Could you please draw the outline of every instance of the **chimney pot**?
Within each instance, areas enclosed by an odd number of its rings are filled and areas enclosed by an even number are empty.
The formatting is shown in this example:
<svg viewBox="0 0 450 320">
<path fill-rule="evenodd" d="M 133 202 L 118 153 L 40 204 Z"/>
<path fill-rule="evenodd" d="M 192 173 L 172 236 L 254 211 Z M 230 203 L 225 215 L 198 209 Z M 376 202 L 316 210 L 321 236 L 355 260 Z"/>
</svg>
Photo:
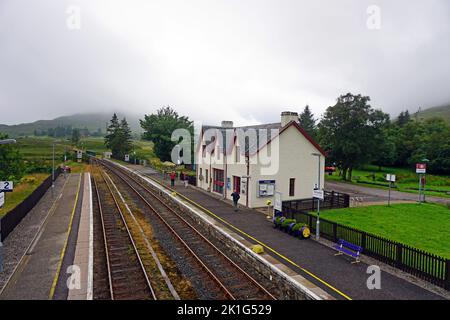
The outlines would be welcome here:
<svg viewBox="0 0 450 320">
<path fill-rule="evenodd" d="M 283 127 L 290 123 L 292 121 L 294 121 L 298 123 L 299 119 L 298 118 L 298 114 L 297 112 L 285 111 L 281 113 L 281 126 Z"/>
<path fill-rule="evenodd" d="M 226 128 L 233 128 L 233 121 L 222 121 L 221 123 L 221 127 Z"/>
</svg>

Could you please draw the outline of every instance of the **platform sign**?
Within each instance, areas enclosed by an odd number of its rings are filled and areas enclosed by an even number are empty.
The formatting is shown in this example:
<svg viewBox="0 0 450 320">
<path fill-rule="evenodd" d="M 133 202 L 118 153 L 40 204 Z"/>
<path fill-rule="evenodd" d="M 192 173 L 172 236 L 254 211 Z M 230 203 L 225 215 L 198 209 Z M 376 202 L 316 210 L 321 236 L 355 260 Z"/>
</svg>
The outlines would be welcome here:
<svg viewBox="0 0 450 320">
<path fill-rule="evenodd" d="M 274 210 L 282 211 L 282 196 L 281 192 L 275 192 L 274 199 Z"/>
<path fill-rule="evenodd" d="M 426 172 L 426 164 L 421 163 L 417 163 L 416 166 L 416 173 L 419 174 L 425 174 Z"/>
<path fill-rule="evenodd" d="M 1 192 L 0 193 L 0 208 L 3 207 L 3 206 L 5 202 L 5 193 Z"/>
<path fill-rule="evenodd" d="M 247 192 L 247 182 L 246 180 L 242 180 L 241 183 L 241 192 L 244 196 Z"/>
<path fill-rule="evenodd" d="M 129 154 L 125 154 L 125 162 L 129 162 Z"/>
<path fill-rule="evenodd" d="M 396 180 L 396 175 L 392 174 L 387 174 L 386 177 L 386 181 L 393 182 L 397 181 Z"/>
<path fill-rule="evenodd" d="M 323 190 L 317 189 L 313 189 L 313 198 L 319 199 L 322 200 L 324 199 L 324 194 Z"/>
<path fill-rule="evenodd" d="M 82 159 L 82 150 L 77 150 L 77 159 Z"/>
<path fill-rule="evenodd" d="M 13 190 L 13 181 L 0 181 L 0 192 L 12 192 Z"/>
<path fill-rule="evenodd" d="M 270 197 L 274 195 L 275 191 L 275 185 L 276 181 L 274 180 L 259 180 L 258 183 L 258 196 L 261 197 Z"/>
</svg>

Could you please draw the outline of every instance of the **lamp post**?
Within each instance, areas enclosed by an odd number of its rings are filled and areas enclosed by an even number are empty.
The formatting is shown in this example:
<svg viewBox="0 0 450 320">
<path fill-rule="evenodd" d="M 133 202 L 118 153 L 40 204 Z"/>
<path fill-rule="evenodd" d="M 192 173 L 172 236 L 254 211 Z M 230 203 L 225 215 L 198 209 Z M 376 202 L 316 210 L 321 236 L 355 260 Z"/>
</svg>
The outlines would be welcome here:
<svg viewBox="0 0 450 320">
<path fill-rule="evenodd" d="M 0 273 L 3 272 L 3 245 L 2 240 L 1 223 L 1 218 L 0 221 Z M 17 140 L 13 139 L 2 139 L 4 140 L 0 140 L 0 145 L 11 144 L 15 144 Z"/>
<path fill-rule="evenodd" d="M 317 214 L 316 233 L 316 240 L 319 240 L 320 236 L 320 198 L 317 198 Z M 320 171 L 321 167 L 321 154 L 317 153 L 313 153 L 310 155 L 317 157 L 318 159 L 318 179 L 317 186 L 318 190 L 321 190 L 321 175 Z"/>
</svg>

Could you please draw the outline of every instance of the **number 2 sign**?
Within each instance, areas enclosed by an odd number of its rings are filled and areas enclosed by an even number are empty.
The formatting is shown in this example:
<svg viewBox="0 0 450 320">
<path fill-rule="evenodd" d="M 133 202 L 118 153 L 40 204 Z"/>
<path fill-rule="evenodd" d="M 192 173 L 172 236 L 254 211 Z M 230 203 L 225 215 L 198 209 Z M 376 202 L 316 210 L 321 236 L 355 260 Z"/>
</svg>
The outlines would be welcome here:
<svg viewBox="0 0 450 320">
<path fill-rule="evenodd" d="M 13 190 L 13 182 L 11 181 L 0 181 L 0 192 L 12 192 Z"/>
</svg>

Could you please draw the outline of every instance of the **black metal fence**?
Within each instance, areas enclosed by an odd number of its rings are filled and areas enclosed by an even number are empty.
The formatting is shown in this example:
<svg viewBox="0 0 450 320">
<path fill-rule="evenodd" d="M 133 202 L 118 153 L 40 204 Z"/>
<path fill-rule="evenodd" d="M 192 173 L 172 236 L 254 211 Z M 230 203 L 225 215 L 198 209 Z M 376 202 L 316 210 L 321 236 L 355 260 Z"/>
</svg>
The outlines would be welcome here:
<svg viewBox="0 0 450 320">
<path fill-rule="evenodd" d="M 320 200 L 320 209 L 322 210 L 340 208 L 344 208 L 349 207 L 350 203 L 350 197 L 348 194 L 340 193 L 333 191 L 324 191 L 324 200 Z M 283 201 L 283 208 L 288 208 L 289 210 L 302 211 L 308 212 L 317 210 L 317 199 L 310 198 L 308 199 L 304 199 L 287 201 Z"/>
<path fill-rule="evenodd" d="M 320 219 L 320 232 L 321 236 L 336 243 L 340 238 L 360 246 L 363 248 L 363 253 L 376 259 L 414 275 L 422 279 L 444 288 L 450 291 L 450 260 L 388 239 L 346 226 L 324 219 Z M 289 218 L 295 219 L 299 222 L 307 224 L 314 234 L 316 230 L 317 217 L 309 213 L 298 211 L 287 206 L 283 206 L 283 215 Z"/>
<path fill-rule="evenodd" d="M 194 176 L 186 175 L 188 182 L 190 185 L 197 186 L 197 180 L 196 176 Z"/>
<path fill-rule="evenodd" d="M 1 241 L 4 241 L 7 237 L 21 221 L 28 213 L 38 202 L 46 192 L 52 184 L 52 177 L 51 175 L 43 181 L 28 197 L 13 209 L 5 214 L 0 220 Z M 55 180 L 63 170 L 58 167 L 55 171 Z"/>
</svg>

